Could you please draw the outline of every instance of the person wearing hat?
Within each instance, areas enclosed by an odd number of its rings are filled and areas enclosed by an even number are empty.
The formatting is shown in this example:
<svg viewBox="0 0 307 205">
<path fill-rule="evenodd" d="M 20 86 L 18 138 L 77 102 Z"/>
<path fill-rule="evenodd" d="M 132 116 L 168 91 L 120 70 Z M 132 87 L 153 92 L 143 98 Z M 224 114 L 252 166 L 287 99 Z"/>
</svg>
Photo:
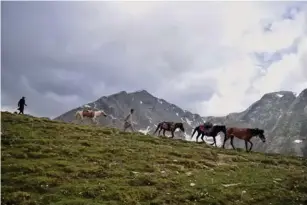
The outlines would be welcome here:
<svg viewBox="0 0 307 205">
<path fill-rule="evenodd" d="M 24 106 L 27 106 L 25 102 L 25 97 L 23 97 L 19 100 L 18 105 L 18 110 L 21 111 L 17 114 L 24 114 Z"/>
<path fill-rule="evenodd" d="M 126 131 L 129 127 L 133 132 L 135 131 L 133 125 L 132 119 L 132 115 L 134 111 L 134 109 L 131 109 L 130 112 L 126 117 L 124 121 L 124 131 Z"/>
</svg>

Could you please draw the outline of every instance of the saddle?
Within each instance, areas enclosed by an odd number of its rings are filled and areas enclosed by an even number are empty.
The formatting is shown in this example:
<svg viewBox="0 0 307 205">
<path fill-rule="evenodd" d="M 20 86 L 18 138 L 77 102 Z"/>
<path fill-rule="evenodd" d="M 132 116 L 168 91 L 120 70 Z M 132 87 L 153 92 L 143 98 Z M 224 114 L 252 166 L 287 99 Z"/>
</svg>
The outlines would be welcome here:
<svg viewBox="0 0 307 205">
<path fill-rule="evenodd" d="M 82 112 L 83 116 L 92 118 L 93 116 L 94 118 L 94 112 L 89 110 L 85 110 L 84 112 L 83 110 L 83 114 Z"/>
<path fill-rule="evenodd" d="M 213 126 L 213 124 L 211 123 L 207 123 L 209 122 L 205 123 L 199 126 L 199 129 L 203 132 L 209 132 L 209 131 Z"/>
<path fill-rule="evenodd" d="M 200 125 L 199 127 L 200 131 L 205 132 L 206 130 L 206 129 L 204 125 Z"/>
</svg>

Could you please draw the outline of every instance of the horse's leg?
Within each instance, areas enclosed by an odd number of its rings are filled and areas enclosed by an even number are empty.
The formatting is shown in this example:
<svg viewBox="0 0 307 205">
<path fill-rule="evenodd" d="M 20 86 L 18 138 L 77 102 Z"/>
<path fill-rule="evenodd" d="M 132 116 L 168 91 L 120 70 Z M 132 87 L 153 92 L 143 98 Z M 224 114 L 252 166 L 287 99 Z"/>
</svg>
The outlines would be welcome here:
<svg viewBox="0 0 307 205">
<path fill-rule="evenodd" d="M 77 122 L 79 118 L 79 114 L 77 112 L 75 115 L 75 119 L 72 121 L 76 123 Z"/>
<path fill-rule="evenodd" d="M 231 142 L 230 142 L 233 149 L 235 149 L 233 142 L 234 136 L 235 135 L 231 135 L 230 138 L 231 138 Z"/>
<path fill-rule="evenodd" d="M 245 140 L 245 144 L 246 152 L 248 152 L 247 145 L 248 147 L 247 143 L 247 140 Z"/>
<path fill-rule="evenodd" d="M 99 123 L 99 121 L 96 117 L 95 120 L 96 125 L 100 124 Z"/>
<path fill-rule="evenodd" d="M 162 128 L 159 128 L 158 136 L 162 135 L 160 134 L 162 130 Z"/>
<path fill-rule="evenodd" d="M 249 144 L 250 142 L 250 147 L 249 152 L 252 150 L 253 144 L 252 142 L 248 140 Z"/>
<path fill-rule="evenodd" d="M 91 118 L 91 120 L 93 124 L 97 124 L 95 117 Z"/>
<path fill-rule="evenodd" d="M 228 139 L 229 139 L 225 134 L 223 144 L 222 148 L 225 149 L 225 144 Z"/>
<path fill-rule="evenodd" d="M 159 123 L 154 133 L 153 134 L 154 136 L 159 129 L 160 129 L 160 126 Z"/>
<path fill-rule="evenodd" d="M 93 123 L 97 125 L 98 123 L 98 122 L 94 116 L 92 119 L 93 122 L 95 122 Z"/>
<path fill-rule="evenodd" d="M 83 123 L 83 119 L 84 119 L 82 115 L 80 115 L 80 122 Z"/>
<path fill-rule="evenodd" d="M 216 136 L 213 136 L 214 145 L 217 147 L 216 140 Z"/>
<path fill-rule="evenodd" d="M 197 130 L 196 128 L 195 128 L 191 136 L 191 140 L 192 139 L 194 135 Z M 198 131 L 197 133 L 199 133 Z"/>
<path fill-rule="evenodd" d="M 202 142 L 205 142 L 204 139 L 205 134 L 203 133 L 198 134 L 202 136 L 201 137 Z"/>
<path fill-rule="evenodd" d="M 201 134 L 201 133 L 198 132 L 196 139 L 196 141 L 197 143 L 199 138 Z"/>
<path fill-rule="evenodd" d="M 165 138 L 165 134 L 166 130 L 164 128 L 163 130 L 163 135 Z"/>
<path fill-rule="evenodd" d="M 174 130 L 171 130 L 171 136 L 172 134 L 171 138 L 174 138 Z"/>
</svg>

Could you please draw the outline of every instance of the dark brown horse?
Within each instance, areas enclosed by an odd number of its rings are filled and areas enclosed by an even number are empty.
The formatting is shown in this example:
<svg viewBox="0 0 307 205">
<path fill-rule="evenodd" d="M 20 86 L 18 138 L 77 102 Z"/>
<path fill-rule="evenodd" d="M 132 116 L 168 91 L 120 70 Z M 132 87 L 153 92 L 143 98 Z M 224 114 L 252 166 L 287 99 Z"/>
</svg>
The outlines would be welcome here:
<svg viewBox="0 0 307 205">
<path fill-rule="evenodd" d="M 230 142 L 233 149 L 235 149 L 233 142 L 234 137 L 245 141 L 245 143 L 246 151 L 248 152 L 252 150 L 253 144 L 250 140 L 252 137 L 257 136 L 261 139 L 264 144 L 266 140 L 266 139 L 264 135 L 264 130 L 256 128 L 237 128 L 233 127 L 227 129 L 227 134 L 226 134 L 224 139 L 223 146 L 221 147 L 225 148 L 225 144 L 228 139 L 230 138 L 231 140 Z M 250 147 L 248 151 L 247 147 L 247 143 L 250 143 Z"/>
<path fill-rule="evenodd" d="M 159 129 L 159 131 L 158 135 L 160 136 L 160 133 L 163 129 L 163 136 L 165 136 L 165 132 L 168 131 L 170 131 L 172 135 L 171 139 L 172 138 L 174 138 L 174 133 L 177 128 L 178 128 L 183 132 L 185 132 L 185 130 L 183 126 L 183 123 L 179 122 L 180 123 L 170 122 L 163 121 L 158 124 L 156 129 L 154 133 L 153 134 L 154 136 Z"/>
<path fill-rule="evenodd" d="M 201 139 L 204 143 L 205 142 L 204 139 L 203 139 L 206 134 L 206 132 L 214 125 L 211 123 L 206 123 L 202 124 L 194 128 L 194 130 L 191 136 L 191 140 L 192 139 L 196 131 L 198 133 L 196 138 L 196 142 L 198 142 L 198 139 L 201 135 Z"/>
<path fill-rule="evenodd" d="M 205 132 L 205 135 L 208 137 L 213 137 L 213 141 L 215 141 L 211 144 L 209 145 L 215 145 L 217 147 L 216 141 L 216 137 L 220 132 L 224 133 L 225 137 L 226 135 L 226 126 L 224 125 L 214 125 L 213 127 L 209 128 L 207 132 Z M 203 138 L 202 139 L 203 141 Z"/>
</svg>

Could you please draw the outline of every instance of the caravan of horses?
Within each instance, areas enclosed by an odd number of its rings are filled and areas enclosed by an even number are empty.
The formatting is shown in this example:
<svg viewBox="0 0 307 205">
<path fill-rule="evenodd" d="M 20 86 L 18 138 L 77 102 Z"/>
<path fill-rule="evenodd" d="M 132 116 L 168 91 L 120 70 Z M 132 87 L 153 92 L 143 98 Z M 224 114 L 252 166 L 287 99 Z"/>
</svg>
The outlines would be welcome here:
<svg viewBox="0 0 307 205">
<path fill-rule="evenodd" d="M 213 143 L 209 145 L 215 145 L 217 148 L 216 138 L 220 133 L 224 133 L 224 139 L 222 147 L 225 149 L 225 144 L 230 138 L 230 143 L 233 149 L 235 149 L 233 142 L 234 138 L 240 139 L 245 141 L 245 148 L 248 153 L 252 150 L 253 144 L 250 140 L 254 137 L 258 136 L 264 144 L 266 140 L 264 133 L 264 130 L 257 128 L 244 128 L 230 127 L 226 127 L 226 125 L 214 125 L 210 122 L 206 122 L 194 128 L 191 136 L 191 140 L 197 131 L 196 141 L 197 143 L 200 136 L 203 143 L 204 141 L 204 136 L 211 137 L 213 138 Z M 162 130 L 165 138 L 165 131 L 171 132 L 171 138 L 174 138 L 174 134 L 177 129 L 180 129 L 185 134 L 185 129 L 182 122 L 177 122 L 163 121 L 158 124 L 156 129 L 153 134 L 154 135 L 158 132 L 159 137 Z M 82 122 L 85 117 L 91 119 L 91 121 L 97 125 L 98 123 L 97 118 L 101 116 L 107 117 L 108 116 L 105 112 L 101 110 L 97 111 L 91 110 L 83 110 L 75 112 L 75 116 L 77 119 L 80 118 Z M 248 147 L 248 142 L 250 146 Z"/>
</svg>

